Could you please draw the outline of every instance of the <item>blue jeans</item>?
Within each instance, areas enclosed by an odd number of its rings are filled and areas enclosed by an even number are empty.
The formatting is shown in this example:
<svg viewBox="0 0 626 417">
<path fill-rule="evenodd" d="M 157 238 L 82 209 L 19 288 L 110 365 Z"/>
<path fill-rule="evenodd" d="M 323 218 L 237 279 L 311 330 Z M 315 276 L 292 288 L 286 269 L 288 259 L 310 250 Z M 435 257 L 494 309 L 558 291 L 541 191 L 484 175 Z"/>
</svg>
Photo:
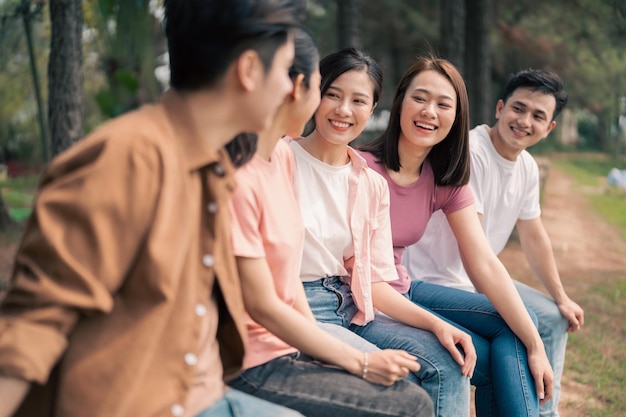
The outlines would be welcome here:
<svg viewBox="0 0 626 417">
<path fill-rule="evenodd" d="M 469 416 L 469 379 L 461 374 L 460 367 L 432 333 L 405 325 L 379 314 L 376 319 L 365 326 L 349 325 L 356 311 L 349 287 L 336 277 L 330 277 L 311 282 L 303 282 L 310 306 L 317 320 L 326 323 L 333 323 L 348 328 L 360 336 L 381 348 L 403 349 L 417 357 L 421 367 L 417 373 L 410 373 L 408 379 L 416 382 L 422 386 L 433 400 L 436 416 L 441 417 L 460 417 Z M 483 345 L 488 351 L 488 344 Z M 344 340 L 350 344 L 351 340 Z"/>
<path fill-rule="evenodd" d="M 489 369 L 484 371 L 491 375 L 492 387 L 500 416 L 539 416 L 539 401 L 536 393 L 534 380 L 529 369 L 525 347 L 509 328 L 493 306 L 484 295 L 447 287 L 422 281 L 413 281 L 408 296 L 415 303 L 423 306 L 487 340 L 490 346 Z M 535 315 L 530 311 L 531 318 L 536 322 Z"/>
<path fill-rule="evenodd" d="M 563 317 L 554 300 L 542 293 L 520 282 L 513 281 L 521 297 L 527 308 L 534 312 L 537 317 L 538 323 L 538 330 L 545 347 L 546 353 L 554 372 L 554 385 L 552 398 L 546 403 L 540 406 L 540 415 L 543 417 L 558 417 L 558 405 L 560 397 L 561 387 L 561 379 L 564 367 L 566 347 L 568 336 L 567 330 L 568 326 L 568 321 Z"/>
<path fill-rule="evenodd" d="M 433 417 L 433 405 L 425 391 L 415 384 L 405 381 L 400 381 L 389 387 L 373 384 L 340 369 L 323 364 L 299 352 L 282 356 L 258 366 L 246 370 L 228 383 L 231 387 L 263 399 L 298 411 L 308 417 L 335 417 L 352 416 L 375 417 L 403 416 L 410 417 Z"/>
<path fill-rule="evenodd" d="M 236 390 L 227 390 L 222 398 L 209 408 L 207 408 L 195 417 L 303 417 L 300 413 L 260 399 Z"/>
</svg>

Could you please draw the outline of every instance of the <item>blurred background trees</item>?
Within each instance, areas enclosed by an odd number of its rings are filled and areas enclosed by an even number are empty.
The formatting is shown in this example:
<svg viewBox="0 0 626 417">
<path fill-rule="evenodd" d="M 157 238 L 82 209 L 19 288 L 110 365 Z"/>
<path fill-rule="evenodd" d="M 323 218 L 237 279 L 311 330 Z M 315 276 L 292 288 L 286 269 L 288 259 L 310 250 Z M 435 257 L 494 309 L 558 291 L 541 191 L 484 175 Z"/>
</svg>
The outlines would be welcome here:
<svg viewBox="0 0 626 417">
<path fill-rule="evenodd" d="M 622 0 L 553 0 L 547 3 L 531 0 L 442 0 L 436 2 L 421 0 L 309 0 L 309 16 L 307 24 L 313 32 L 323 55 L 345 46 L 360 46 L 381 63 L 385 76 L 384 94 L 376 115 L 382 114 L 389 105 L 397 81 L 415 55 L 433 52 L 449 59 L 458 66 L 466 80 L 471 103 L 472 125 L 492 122 L 495 104 L 509 73 L 528 67 L 539 67 L 556 71 L 562 76 L 570 95 L 568 110 L 559 121 L 559 128 L 549 146 L 573 149 L 593 149 L 622 154 L 624 134 L 617 126 L 626 124 L 626 3 Z M 161 0 L 19 0 L 0 0 L 0 163 L 17 162 L 19 169 L 40 169 L 45 163 L 47 146 L 54 155 L 104 120 L 156 99 L 167 85 L 166 46 L 161 26 Z M 35 52 L 32 64 L 38 71 L 39 90 L 44 109 L 38 110 L 26 32 L 20 11 L 26 6 L 37 11 L 31 18 L 32 45 Z M 42 143 L 38 119 L 42 113 L 46 135 Z M 76 40 L 82 48 L 76 51 Z"/>
</svg>

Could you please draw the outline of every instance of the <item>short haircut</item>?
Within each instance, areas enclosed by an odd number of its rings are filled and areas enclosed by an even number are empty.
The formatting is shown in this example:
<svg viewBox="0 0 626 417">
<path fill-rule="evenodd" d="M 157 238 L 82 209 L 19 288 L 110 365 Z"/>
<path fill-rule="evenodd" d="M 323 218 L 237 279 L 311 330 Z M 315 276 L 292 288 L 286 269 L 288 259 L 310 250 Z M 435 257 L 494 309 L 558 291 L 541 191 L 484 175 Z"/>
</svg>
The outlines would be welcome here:
<svg viewBox="0 0 626 417">
<path fill-rule="evenodd" d="M 384 166 L 396 172 L 400 171 L 400 160 L 398 146 L 401 130 L 400 119 L 403 101 L 413 79 L 423 71 L 432 70 L 442 75 L 452 84 L 457 96 L 455 120 L 448 135 L 439 143 L 433 147 L 427 157 L 433 170 L 435 181 L 438 185 L 460 186 L 469 183 L 470 168 L 469 145 L 469 105 L 466 87 L 463 79 L 459 72 L 453 64 L 447 60 L 431 56 L 420 57 L 406 70 L 397 87 L 392 104 L 388 125 L 385 131 L 374 140 L 362 146 L 362 150 L 372 153 Z"/>
<path fill-rule="evenodd" d="M 568 99 L 568 95 L 564 88 L 561 78 L 555 73 L 539 69 L 525 69 L 510 76 L 505 87 L 503 101 L 506 102 L 514 93 L 516 89 L 523 88 L 533 91 L 537 91 L 554 97 L 556 103 L 554 112 L 551 120 L 555 120 L 567 103 Z"/>
<path fill-rule="evenodd" d="M 276 50 L 287 41 L 290 28 L 300 25 L 306 16 L 306 0 L 165 0 L 165 31 L 168 43 L 170 59 L 171 86 L 180 90 L 192 90 L 215 85 L 223 76 L 229 65 L 246 50 L 251 49 L 257 51 L 266 69 L 271 67 Z"/>
</svg>

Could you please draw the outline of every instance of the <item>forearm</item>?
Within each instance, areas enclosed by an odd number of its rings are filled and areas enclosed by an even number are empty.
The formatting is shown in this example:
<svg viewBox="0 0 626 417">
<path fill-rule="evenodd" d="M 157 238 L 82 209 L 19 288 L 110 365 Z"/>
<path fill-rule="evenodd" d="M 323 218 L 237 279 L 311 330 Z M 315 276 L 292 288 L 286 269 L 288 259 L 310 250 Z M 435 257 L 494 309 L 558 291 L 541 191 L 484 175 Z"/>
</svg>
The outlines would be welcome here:
<svg viewBox="0 0 626 417">
<path fill-rule="evenodd" d="M 0 376 L 0 417 L 8 417 L 14 414 L 28 392 L 30 386 L 29 382 L 24 380 L 2 376 Z"/>
<path fill-rule="evenodd" d="M 539 349 L 543 351 L 543 344 L 537 329 L 530 316 L 523 302 L 508 273 L 502 264 L 498 262 L 494 262 L 487 272 L 481 273 L 482 291 L 488 298 L 501 316 L 510 328 L 522 342 L 529 352 L 534 352 Z"/>
<path fill-rule="evenodd" d="M 377 282 L 372 284 L 372 294 L 374 307 L 385 314 L 396 320 L 416 328 L 435 332 L 436 329 L 441 319 L 415 304 L 399 293 L 386 282 Z"/>
<path fill-rule="evenodd" d="M 304 315 L 295 313 L 294 309 L 290 307 L 277 298 L 270 303 L 266 303 L 264 308 L 257 307 L 249 311 L 250 317 L 285 342 L 306 354 L 323 362 L 338 366 L 355 375 L 360 375 L 363 368 L 363 353 L 342 342 L 317 326 L 316 322 L 309 319 Z"/>
<path fill-rule="evenodd" d="M 289 305 L 278 296 L 269 266 L 264 258 L 251 258 L 237 257 L 237 263 L 242 285 L 242 292 L 245 308 L 252 319 L 289 345 L 321 361 L 338 366 L 356 375 L 360 375 L 363 365 L 363 353 L 335 338 L 318 327 L 317 323 L 308 314 L 300 312 L 295 305 Z M 295 298 L 296 305 L 300 296 L 296 291 Z M 301 289 L 305 294 L 300 282 L 297 292 Z"/>
<path fill-rule="evenodd" d="M 535 239 L 531 242 L 523 242 L 522 245 L 525 256 L 532 270 L 542 283 L 552 297 L 557 303 L 562 302 L 567 298 L 566 293 L 562 284 L 550 242 L 547 236 L 541 238 Z"/>
</svg>

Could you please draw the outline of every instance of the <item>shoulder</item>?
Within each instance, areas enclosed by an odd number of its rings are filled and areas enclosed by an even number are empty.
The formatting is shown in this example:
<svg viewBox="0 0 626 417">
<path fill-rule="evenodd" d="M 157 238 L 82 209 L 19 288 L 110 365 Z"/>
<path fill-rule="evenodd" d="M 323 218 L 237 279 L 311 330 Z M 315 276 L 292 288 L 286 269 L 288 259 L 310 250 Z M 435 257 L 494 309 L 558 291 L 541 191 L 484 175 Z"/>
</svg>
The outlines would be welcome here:
<svg viewBox="0 0 626 417">
<path fill-rule="evenodd" d="M 87 135 L 83 139 L 55 158 L 51 163 L 47 171 L 53 176 L 69 172 L 88 165 L 97 166 L 101 168 L 120 170 L 130 169 L 134 170 L 143 165 L 147 165 L 153 168 L 162 164 L 163 157 L 171 151 L 170 146 L 165 139 L 169 130 L 165 121 L 165 114 L 155 105 L 147 105 L 139 109 L 128 113 L 106 122 Z"/>
</svg>

